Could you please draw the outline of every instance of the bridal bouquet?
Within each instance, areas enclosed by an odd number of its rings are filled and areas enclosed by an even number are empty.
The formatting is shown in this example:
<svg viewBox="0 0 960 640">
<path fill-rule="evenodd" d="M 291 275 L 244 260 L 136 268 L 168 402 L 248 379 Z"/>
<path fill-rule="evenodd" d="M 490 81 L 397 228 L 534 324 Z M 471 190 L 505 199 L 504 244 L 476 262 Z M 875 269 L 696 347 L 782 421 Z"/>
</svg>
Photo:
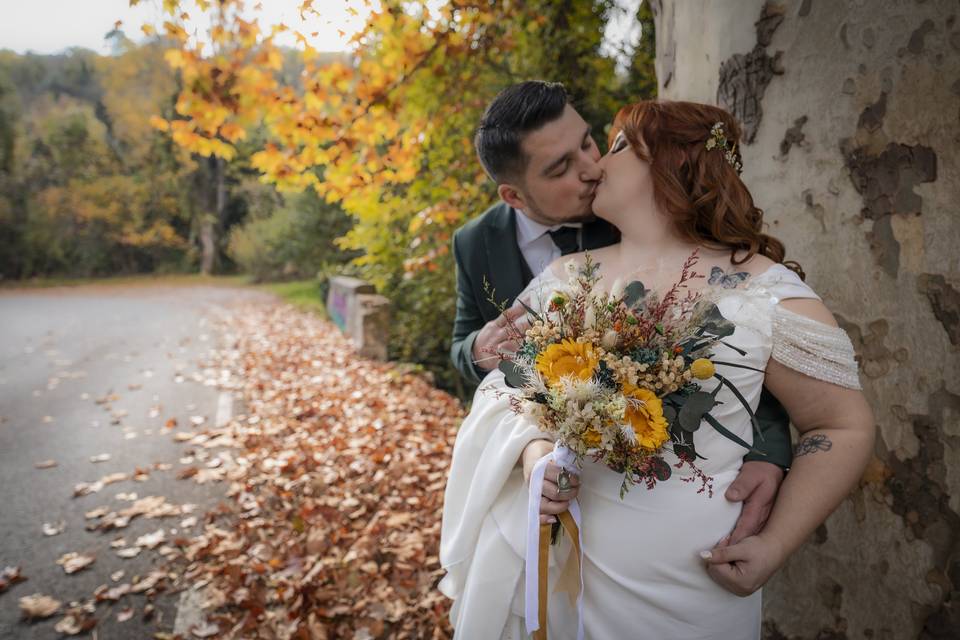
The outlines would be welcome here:
<svg viewBox="0 0 960 640">
<path fill-rule="evenodd" d="M 713 359 L 712 348 L 733 332 L 733 325 L 723 318 L 709 296 L 688 291 L 688 282 L 701 277 L 693 269 L 698 259 L 695 251 L 683 266 L 679 279 L 662 297 L 647 290 L 641 282 L 615 283 L 609 293 L 599 290 L 598 266 L 588 254 L 582 266 L 567 263 L 568 283 L 550 294 L 538 312 L 525 305 L 532 326 L 518 338 L 522 345 L 513 359 L 500 362 L 508 385 L 520 390 L 510 398 L 513 411 L 524 414 L 574 455 L 578 468 L 587 456 L 622 474 L 621 498 L 631 485 L 641 483 L 651 489 L 671 476 L 671 467 L 663 456 L 671 450 L 678 460 L 675 467 L 689 466 L 693 472 L 685 481 L 701 480 L 700 491 L 712 495 L 712 480 L 697 468 L 694 435 L 704 421 L 726 437 L 749 450 L 753 448 L 710 415 L 720 389 L 726 385 L 745 406 L 756 424 L 752 411 L 734 385 L 716 370 L 718 365 L 744 366 Z M 713 389 L 703 389 L 711 378 L 717 382 Z"/>
<path fill-rule="evenodd" d="M 748 450 L 753 448 L 710 415 L 719 391 L 726 385 L 747 410 L 758 433 L 755 415 L 740 392 L 717 370 L 717 366 L 752 367 L 714 359 L 713 348 L 720 342 L 744 356 L 746 352 L 724 341 L 735 329 L 720 313 L 710 296 L 690 291 L 688 283 L 701 276 L 692 269 L 699 259 L 695 251 L 684 264 L 678 281 L 661 297 L 636 280 L 623 286 L 615 282 L 608 293 L 599 289 L 599 269 L 588 253 L 582 266 L 567 263 L 568 283 L 541 300 L 540 313 L 524 304 L 531 326 L 524 333 L 512 326 L 521 345 L 514 357 L 499 364 L 508 385 L 518 390 L 510 395 L 511 409 L 530 418 L 556 442 L 552 459 L 567 472 L 576 472 L 586 456 L 624 475 L 620 491 L 621 500 L 631 485 L 642 483 L 650 489 L 673 474 L 665 456 L 669 451 L 676 455 L 676 468 L 690 467 L 693 472 L 684 481 L 702 481 L 698 492 L 712 496 L 712 480 L 696 466 L 697 454 L 694 436 L 704 422 Z M 557 585 L 574 598 L 579 617 L 578 639 L 583 637 L 579 506 L 574 500 L 554 525 L 538 525 L 543 479 L 548 456 L 534 465 L 529 482 L 525 593 L 526 629 L 538 639 L 545 639 L 546 619 L 548 539 L 562 526 L 570 535 L 574 548 Z M 708 282 L 727 289 L 737 285 L 737 280 L 715 267 Z M 713 388 L 706 388 L 709 380 L 717 381 Z"/>
</svg>

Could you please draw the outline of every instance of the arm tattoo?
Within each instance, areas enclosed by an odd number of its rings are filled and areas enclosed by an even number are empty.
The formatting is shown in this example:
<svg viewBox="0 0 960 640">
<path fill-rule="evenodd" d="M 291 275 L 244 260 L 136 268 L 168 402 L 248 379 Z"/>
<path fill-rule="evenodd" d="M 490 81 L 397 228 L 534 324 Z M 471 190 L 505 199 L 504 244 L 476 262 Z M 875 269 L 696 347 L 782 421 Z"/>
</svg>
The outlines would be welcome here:
<svg viewBox="0 0 960 640">
<path fill-rule="evenodd" d="M 829 451 L 832 447 L 832 441 L 826 435 L 816 434 L 801 439 L 799 443 L 795 446 L 794 453 L 794 457 L 800 457 L 808 454 L 812 454 L 818 451 Z"/>
</svg>

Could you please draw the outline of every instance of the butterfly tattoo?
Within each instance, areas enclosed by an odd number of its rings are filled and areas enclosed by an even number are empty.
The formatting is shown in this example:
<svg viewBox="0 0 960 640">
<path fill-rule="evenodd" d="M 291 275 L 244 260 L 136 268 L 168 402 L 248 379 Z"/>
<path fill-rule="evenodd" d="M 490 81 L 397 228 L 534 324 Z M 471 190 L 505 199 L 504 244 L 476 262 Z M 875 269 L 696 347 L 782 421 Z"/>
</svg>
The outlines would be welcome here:
<svg viewBox="0 0 960 640">
<path fill-rule="evenodd" d="M 708 281 L 709 285 L 720 285 L 724 288 L 731 289 L 735 288 L 741 283 L 747 280 L 750 275 L 748 272 L 739 272 L 727 274 L 719 267 L 715 266 L 711 269 L 711 274 Z"/>
<path fill-rule="evenodd" d="M 831 450 L 833 442 L 825 435 L 821 434 L 814 434 L 814 435 L 804 438 L 795 446 L 794 453 L 794 457 L 799 457 L 821 451 L 827 451 Z"/>
</svg>

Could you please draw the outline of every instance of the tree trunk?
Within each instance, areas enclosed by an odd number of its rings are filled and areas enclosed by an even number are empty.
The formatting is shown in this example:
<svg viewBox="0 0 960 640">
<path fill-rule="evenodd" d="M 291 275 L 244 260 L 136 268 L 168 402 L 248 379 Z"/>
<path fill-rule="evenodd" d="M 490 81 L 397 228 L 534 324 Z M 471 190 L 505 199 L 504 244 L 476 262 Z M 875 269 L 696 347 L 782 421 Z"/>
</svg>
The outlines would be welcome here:
<svg viewBox="0 0 960 640">
<path fill-rule="evenodd" d="M 212 275 L 216 260 L 216 241 L 215 220 L 210 214 L 204 214 L 201 223 L 200 235 L 201 249 L 201 273 L 204 275 Z"/>
<path fill-rule="evenodd" d="M 201 222 L 200 238 L 202 251 L 201 258 L 201 272 L 205 275 L 211 275 L 215 271 L 218 262 L 219 242 L 220 233 L 223 228 L 226 209 L 227 197 L 225 174 L 225 160 L 212 156 L 209 161 L 213 179 L 212 204 L 212 214 L 205 214 Z"/>
<path fill-rule="evenodd" d="M 808 279 L 854 342 L 861 368 L 861 380 L 878 422 L 878 441 L 874 459 L 858 488 L 764 589 L 764 636 L 792 640 L 820 638 L 956 638 L 960 632 L 960 281 L 960 228 L 956 216 L 960 160 L 960 28 L 957 3 L 945 0 L 904 3 L 891 0 L 827 2 L 817 0 L 717 2 L 651 0 L 656 16 L 657 73 L 661 97 L 719 104 L 732 112 L 745 127 L 744 176 L 770 232 L 786 243 L 788 258 L 801 262 Z"/>
</svg>

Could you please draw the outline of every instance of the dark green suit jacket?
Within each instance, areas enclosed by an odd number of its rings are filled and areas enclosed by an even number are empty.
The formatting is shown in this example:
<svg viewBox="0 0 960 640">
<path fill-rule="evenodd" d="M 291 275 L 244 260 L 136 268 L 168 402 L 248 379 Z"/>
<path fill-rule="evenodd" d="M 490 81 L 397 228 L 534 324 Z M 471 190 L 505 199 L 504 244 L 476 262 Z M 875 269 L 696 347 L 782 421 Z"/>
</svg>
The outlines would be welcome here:
<svg viewBox="0 0 960 640">
<path fill-rule="evenodd" d="M 453 251 L 456 264 L 457 290 L 457 303 L 451 350 L 451 360 L 460 373 L 471 383 L 478 384 L 487 373 L 474 364 L 472 354 L 474 341 L 481 328 L 500 314 L 499 308 L 489 300 L 484 289 L 484 278 L 493 290 L 495 301 L 510 306 L 534 276 L 519 250 L 516 234 L 516 210 L 501 201 L 457 230 L 453 237 Z M 749 453 L 744 460 L 765 460 L 786 468 L 793 462 L 788 416 L 782 405 L 764 388 L 756 415 L 765 440 L 757 439 L 754 447 L 767 455 Z M 604 220 L 598 219 L 584 225 L 582 236 L 583 250 L 597 249 L 616 243 L 621 238 L 618 230 Z"/>
</svg>

